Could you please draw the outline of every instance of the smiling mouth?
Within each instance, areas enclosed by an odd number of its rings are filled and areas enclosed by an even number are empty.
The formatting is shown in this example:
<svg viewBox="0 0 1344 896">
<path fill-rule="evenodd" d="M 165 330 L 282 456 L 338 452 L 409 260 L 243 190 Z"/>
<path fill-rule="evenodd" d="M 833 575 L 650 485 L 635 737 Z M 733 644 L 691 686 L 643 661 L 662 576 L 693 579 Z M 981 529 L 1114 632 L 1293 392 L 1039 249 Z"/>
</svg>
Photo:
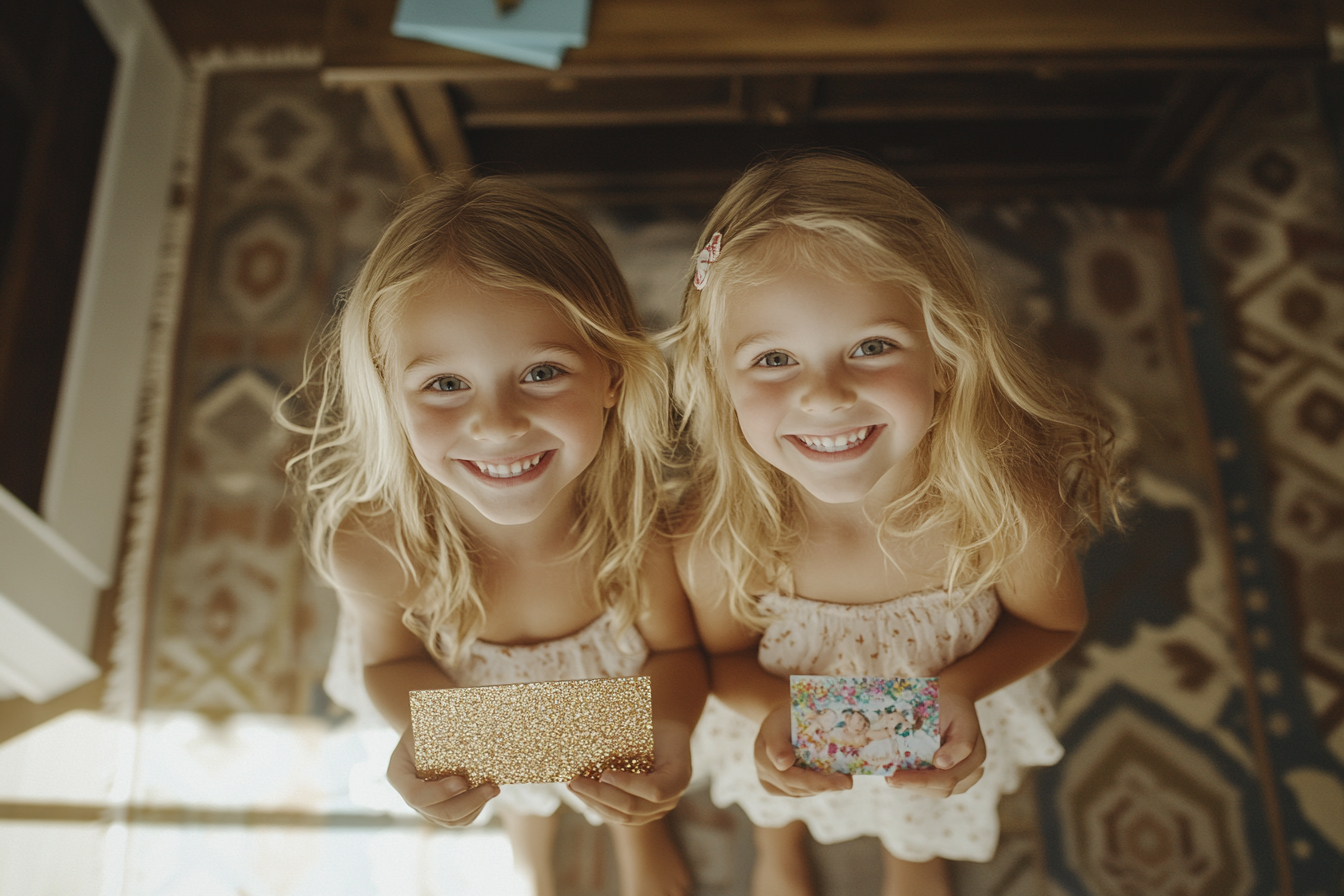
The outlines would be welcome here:
<svg viewBox="0 0 1344 896">
<path fill-rule="evenodd" d="M 851 450 L 864 443 L 867 438 L 878 428 L 873 426 L 865 426 L 848 432 L 835 435 L 821 436 L 797 434 L 792 437 L 809 450 L 821 453 L 834 454 Z"/>
<path fill-rule="evenodd" d="M 463 461 L 463 463 L 472 465 L 482 474 L 492 479 L 511 479 L 520 477 L 533 470 L 544 461 L 550 452 L 544 451 L 534 455 L 526 457 L 507 463 L 493 463 L 471 460 Z"/>
</svg>

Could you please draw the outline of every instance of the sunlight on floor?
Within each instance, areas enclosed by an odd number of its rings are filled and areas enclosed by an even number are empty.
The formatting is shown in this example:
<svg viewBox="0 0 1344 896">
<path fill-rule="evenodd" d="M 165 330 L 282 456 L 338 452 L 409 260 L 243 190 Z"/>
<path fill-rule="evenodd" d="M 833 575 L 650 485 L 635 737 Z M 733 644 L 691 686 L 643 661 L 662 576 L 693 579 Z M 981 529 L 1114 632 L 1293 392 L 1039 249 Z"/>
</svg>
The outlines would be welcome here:
<svg viewBox="0 0 1344 896">
<path fill-rule="evenodd" d="M 338 896 L 342 894 L 450 894 L 461 896 L 527 893 L 526 882 L 514 872 L 507 837 L 495 826 L 448 832 L 421 823 L 384 781 L 383 766 L 395 740 L 389 730 L 333 727 L 316 720 L 273 716 L 236 716 L 218 725 L 191 713 L 151 713 L 134 725 L 94 712 L 76 710 L 0 745 L 0 800 L 9 810 L 0 822 L 0 894 L 101 894 L 105 896 L 234 896 Z"/>
</svg>

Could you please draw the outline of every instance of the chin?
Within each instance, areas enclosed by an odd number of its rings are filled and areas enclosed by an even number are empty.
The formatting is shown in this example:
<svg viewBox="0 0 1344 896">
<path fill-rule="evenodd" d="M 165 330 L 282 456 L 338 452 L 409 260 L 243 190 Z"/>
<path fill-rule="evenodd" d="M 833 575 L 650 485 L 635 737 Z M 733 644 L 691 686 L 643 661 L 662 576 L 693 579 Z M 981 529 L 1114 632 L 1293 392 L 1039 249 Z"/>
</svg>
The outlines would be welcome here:
<svg viewBox="0 0 1344 896">
<path fill-rule="evenodd" d="M 820 502 L 828 504 L 848 504 L 862 502 L 872 489 L 873 483 L 858 485 L 809 485 L 800 481 L 800 485 L 813 497 Z"/>
<path fill-rule="evenodd" d="M 541 516 L 550 502 L 535 499 L 511 500 L 502 495 L 479 495 L 468 485 L 464 487 L 456 483 L 443 482 L 456 505 L 495 525 L 504 526 L 522 525 L 533 522 Z"/>
<path fill-rule="evenodd" d="M 522 525 L 533 522 L 541 516 L 545 509 L 528 505 L 518 506 L 500 506 L 496 505 L 486 506 L 473 503 L 472 505 L 478 514 L 490 522 L 502 526 L 511 526 Z"/>
</svg>

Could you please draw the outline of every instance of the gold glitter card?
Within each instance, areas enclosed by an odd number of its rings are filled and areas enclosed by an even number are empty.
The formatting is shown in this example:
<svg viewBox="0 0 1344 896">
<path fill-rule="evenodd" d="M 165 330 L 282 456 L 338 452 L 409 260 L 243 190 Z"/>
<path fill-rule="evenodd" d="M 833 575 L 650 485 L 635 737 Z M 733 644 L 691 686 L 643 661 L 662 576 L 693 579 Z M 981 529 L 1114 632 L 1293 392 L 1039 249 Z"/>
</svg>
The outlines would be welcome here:
<svg viewBox="0 0 1344 896">
<path fill-rule="evenodd" d="M 651 679 L 639 677 L 529 683 L 469 688 L 410 691 L 416 774 L 427 780 L 460 775 L 473 786 L 489 781 L 497 784 L 567 782 L 576 776 L 597 777 L 606 769 L 645 773 L 653 768 Z"/>
</svg>

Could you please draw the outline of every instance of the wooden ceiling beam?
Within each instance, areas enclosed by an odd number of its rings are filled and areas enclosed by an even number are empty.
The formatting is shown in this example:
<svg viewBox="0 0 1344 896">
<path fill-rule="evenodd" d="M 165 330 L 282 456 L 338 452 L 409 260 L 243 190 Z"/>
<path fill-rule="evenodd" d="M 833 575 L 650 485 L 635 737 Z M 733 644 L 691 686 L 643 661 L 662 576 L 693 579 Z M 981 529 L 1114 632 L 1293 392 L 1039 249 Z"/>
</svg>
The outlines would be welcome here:
<svg viewBox="0 0 1344 896">
<path fill-rule="evenodd" d="M 377 82 L 360 85 L 374 119 L 389 145 L 401 174 L 407 184 L 413 184 L 433 171 L 433 167 L 420 142 L 414 126 L 398 94 L 397 84 L 389 82 Z"/>
<path fill-rule="evenodd" d="M 417 81 L 398 85 L 407 100 L 409 108 L 419 126 L 419 130 L 439 169 L 448 172 L 459 172 L 470 168 L 474 162 L 450 95 L 442 85 Z"/>
</svg>

